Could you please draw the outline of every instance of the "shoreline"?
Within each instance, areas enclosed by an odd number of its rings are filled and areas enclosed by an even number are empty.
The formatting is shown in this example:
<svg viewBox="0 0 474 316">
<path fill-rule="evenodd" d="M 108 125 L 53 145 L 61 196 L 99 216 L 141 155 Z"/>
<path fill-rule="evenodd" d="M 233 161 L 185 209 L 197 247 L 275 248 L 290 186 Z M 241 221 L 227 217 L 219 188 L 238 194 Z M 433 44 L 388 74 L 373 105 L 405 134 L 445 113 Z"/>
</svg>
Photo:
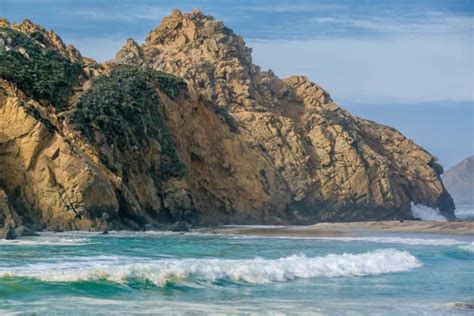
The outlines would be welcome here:
<svg viewBox="0 0 474 316">
<path fill-rule="evenodd" d="M 230 225 L 197 227 L 191 228 L 187 231 L 171 230 L 162 227 L 160 228 L 155 227 L 151 229 L 135 230 L 131 229 L 109 230 L 104 231 L 98 230 L 67 230 L 63 231 L 45 230 L 34 232 L 34 234 L 28 234 L 16 236 L 17 238 L 26 237 L 40 237 L 44 234 L 83 232 L 100 235 L 105 235 L 116 232 L 154 232 L 188 234 L 186 233 L 229 235 L 253 236 L 264 237 L 355 237 L 367 235 L 375 233 L 401 233 L 424 234 L 452 235 L 465 236 L 474 236 L 474 221 L 459 221 L 447 222 L 425 221 L 414 221 L 406 220 L 402 222 L 398 221 L 377 221 L 355 222 L 338 222 L 332 223 L 326 222 L 309 225 Z"/>
<path fill-rule="evenodd" d="M 360 235 L 362 233 L 374 233 L 378 232 L 393 233 L 418 233 L 441 234 L 463 235 L 470 236 L 474 235 L 474 221 L 446 222 L 424 221 L 369 221 L 367 222 L 320 223 L 316 224 L 303 226 L 270 226 L 266 227 L 261 225 L 256 226 L 244 225 L 236 225 L 222 226 L 214 228 L 200 228 L 191 230 L 196 232 L 242 235 L 267 236 L 302 237 L 329 237 L 352 236 Z"/>
</svg>

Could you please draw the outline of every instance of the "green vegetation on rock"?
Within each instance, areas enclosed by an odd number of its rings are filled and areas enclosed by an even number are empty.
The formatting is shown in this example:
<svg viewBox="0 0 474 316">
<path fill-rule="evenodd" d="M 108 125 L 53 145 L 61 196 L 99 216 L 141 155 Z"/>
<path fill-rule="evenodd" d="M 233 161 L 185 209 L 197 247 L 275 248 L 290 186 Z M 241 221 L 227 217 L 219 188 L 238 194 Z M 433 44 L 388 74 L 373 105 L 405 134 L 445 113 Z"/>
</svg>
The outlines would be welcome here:
<svg viewBox="0 0 474 316">
<path fill-rule="evenodd" d="M 234 133 L 238 133 L 239 129 L 238 130 L 238 125 L 237 121 L 233 118 L 231 114 L 229 114 L 227 110 L 225 108 L 217 106 L 218 105 L 213 105 L 214 112 L 222 117 L 225 123 L 229 126 L 229 130 Z"/>
<path fill-rule="evenodd" d="M 159 88 L 168 95 L 171 99 L 176 99 L 181 92 L 187 87 L 185 81 L 181 78 L 168 73 L 160 71 L 150 70 L 148 72 L 152 77 L 155 83 L 158 84 Z"/>
<path fill-rule="evenodd" d="M 58 110 L 62 110 L 62 105 L 70 94 L 73 88 L 82 72 L 82 65 L 74 62 L 63 56 L 56 50 L 42 46 L 37 40 L 17 31 L 7 28 L 2 27 L 0 30 L 0 77 L 5 79 L 14 83 L 29 96 L 37 99 L 50 101 Z"/>
<path fill-rule="evenodd" d="M 179 92 L 181 82 L 174 77 L 151 70 L 145 70 L 134 66 L 116 65 L 111 71 L 110 75 L 103 75 L 93 80 L 92 86 L 80 96 L 70 116 L 70 120 L 75 128 L 79 130 L 85 138 L 92 142 L 96 141 L 95 135 L 96 131 L 104 135 L 106 142 L 124 152 L 135 148 L 140 149 L 146 148 L 152 139 L 156 140 L 161 146 L 160 169 L 158 173 L 162 181 L 172 177 L 182 177 L 185 172 L 185 168 L 179 158 L 174 141 L 160 110 L 160 100 L 156 87 L 165 84 L 166 90 L 176 96 Z"/>
</svg>

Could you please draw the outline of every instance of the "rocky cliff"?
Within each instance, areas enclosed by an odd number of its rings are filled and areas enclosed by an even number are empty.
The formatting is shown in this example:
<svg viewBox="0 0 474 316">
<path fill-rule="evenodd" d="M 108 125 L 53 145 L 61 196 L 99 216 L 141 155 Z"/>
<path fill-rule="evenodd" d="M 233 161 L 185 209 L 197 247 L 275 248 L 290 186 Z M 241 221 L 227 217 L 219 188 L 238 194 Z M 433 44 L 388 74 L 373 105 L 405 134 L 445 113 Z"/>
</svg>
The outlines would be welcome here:
<svg viewBox="0 0 474 316">
<path fill-rule="evenodd" d="M 474 156 L 470 156 L 449 169 L 442 177 L 445 184 L 449 192 L 452 196 L 457 205 L 474 205 Z"/>
<path fill-rule="evenodd" d="M 434 157 L 392 128 L 352 116 L 333 102 L 326 91 L 301 75 L 279 80 L 271 71 L 262 71 L 252 63 L 250 50 L 241 38 L 219 22 L 197 10 L 186 15 L 176 10 L 149 34 L 143 46 L 129 39 L 111 62 L 100 64 L 83 56 L 72 46 L 66 46 L 56 34 L 28 21 L 10 26 L 7 20 L 0 20 L 0 185 L 3 198 L 0 207 L 0 217 L 18 226 L 24 224 L 55 229 L 141 228 L 146 224 L 156 225 L 181 221 L 196 225 L 231 223 L 306 223 L 318 221 L 339 221 L 411 217 L 410 203 L 439 208 L 446 217 L 453 218 L 454 205 L 439 176 L 443 172 Z"/>
</svg>

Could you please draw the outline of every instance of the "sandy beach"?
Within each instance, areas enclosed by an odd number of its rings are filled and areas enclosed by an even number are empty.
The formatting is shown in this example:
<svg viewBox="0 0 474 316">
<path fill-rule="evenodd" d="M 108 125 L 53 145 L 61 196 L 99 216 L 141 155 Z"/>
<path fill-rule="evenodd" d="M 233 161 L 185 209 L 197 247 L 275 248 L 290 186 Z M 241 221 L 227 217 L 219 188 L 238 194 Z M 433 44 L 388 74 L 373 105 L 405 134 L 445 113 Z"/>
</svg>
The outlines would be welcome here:
<svg viewBox="0 0 474 316">
<path fill-rule="evenodd" d="M 197 230 L 203 232 L 213 232 L 221 234 L 251 235 L 260 236 L 284 236 L 307 237 L 327 237 L 360 235 L 361 233 L 380 232 L 407 233 L 421 233 L 444 234 L 467 235 L 474 235 L 474 221 L 445 222 L 425 221 L 370 221 L 366 222 L 327 223 L 320 223 L 313 225 L 301 226 L 228 226 L 216 228 L 207 228 Z"/>
</svg>

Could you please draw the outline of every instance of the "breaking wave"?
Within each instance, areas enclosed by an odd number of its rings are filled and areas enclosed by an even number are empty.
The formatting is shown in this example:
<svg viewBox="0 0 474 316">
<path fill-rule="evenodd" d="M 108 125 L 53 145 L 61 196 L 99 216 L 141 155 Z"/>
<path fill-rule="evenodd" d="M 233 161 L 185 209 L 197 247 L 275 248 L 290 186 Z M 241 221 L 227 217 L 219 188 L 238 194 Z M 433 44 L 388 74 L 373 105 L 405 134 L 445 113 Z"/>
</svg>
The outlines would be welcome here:
<svg viewBox="0 0 474 316">
<path fill-rule="evenodd" d="M 0 245 L 6 245 L 27 246 L 80 246 L 90 244 L 90 239 L 86 238 L 59 238 L 49 237 L 51 238 L 45 237 L 35 237 L 31 238 L 24 238 L 12 240 L 8 240 L 0 239 Z"/>
<path fill-rule="evenodd" d="M 440 211 L 420 204 L 417 205 L 413 203 L 411 205 L 412 215 L 417 218 L 420 218 L 421 220 L 432 221 L 446 222 L 448 220 L 438 212 Z"/>
<path fill-rule="evenodd" d="M 467 252 L 474 253 L 474 242 L 472 242 L 469 244 L 459 246 L 460 249 L 465 251 Z"/>
<path fill-rule="evenodd" d="M 20 277 L 33 278 L 48 282 L 72 282 L 96 280 L 105 280 L 118 283 L 126 283 L 130 281 L 139 281 L 150 282 L 157 286 L 164 286 L 175 283 L 204 282 L 217 282 L 221 281 L 236 282 L 243 282 L 251 284 L 262 284 L 274 282 L 283 282 L 298 279 L 305 279 L 327 277 L 356 277 L 408 271 L 422 266 L 421 262 L 415 257 L 406 251 L 391 249 L 383 249 L 360 254 L 330 254 L 325 256 L 309 258 L 303 255 L 294 255 L 278 259 L 242 259 L 238 260 L 220 259 L 167 259 L 155 261 L 135 263 L 99 262 L 82 266 L 75 264 L 53 268 L 36 268 L 29 266 L 27 271 L 26 267 L 5 271 L 0 271 L 0 277 Z"/>
</svg>

